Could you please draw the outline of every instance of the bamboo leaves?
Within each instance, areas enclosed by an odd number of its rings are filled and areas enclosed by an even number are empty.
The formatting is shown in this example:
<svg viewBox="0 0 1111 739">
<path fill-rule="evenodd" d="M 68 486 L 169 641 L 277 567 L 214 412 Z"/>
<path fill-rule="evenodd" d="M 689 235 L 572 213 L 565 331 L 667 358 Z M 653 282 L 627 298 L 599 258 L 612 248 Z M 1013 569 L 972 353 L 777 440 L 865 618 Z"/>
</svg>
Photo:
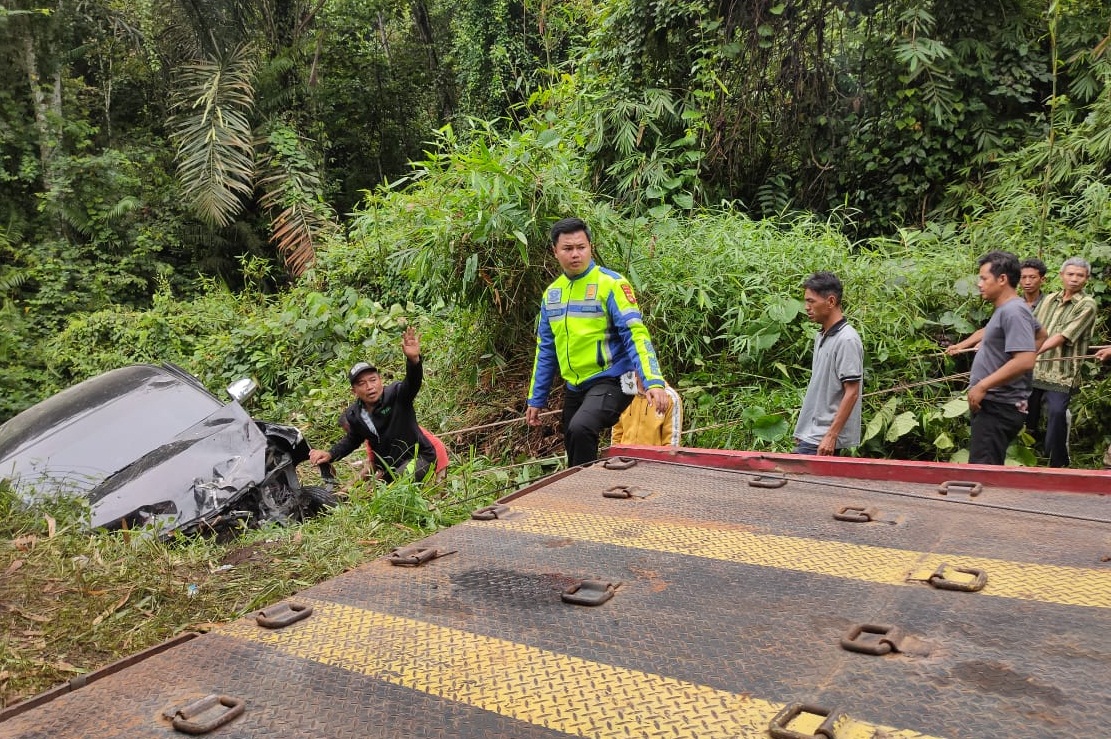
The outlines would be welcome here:
<svg viewBox="0 0 1111 739">
<path fill-rule="evenodd" d="M 900 17 L 900 23 L 904 25 L 903 34 L 894 41 L 895 58 L 906 67 L 905 83 L 916 82 L 923 99 L 930 107 L 936 121 L 941 124 L 945 119 L 953 116 L 953 111 L 959 100 L 959 94 L 955 93 L 952 86 L 952 78 L 943 63 L 953 56 L 952 51 L 943 43 L 929 36 L 934 30 L 936 22 L 933 16 L 922 7 L 907 9 Z"/>
</svg>

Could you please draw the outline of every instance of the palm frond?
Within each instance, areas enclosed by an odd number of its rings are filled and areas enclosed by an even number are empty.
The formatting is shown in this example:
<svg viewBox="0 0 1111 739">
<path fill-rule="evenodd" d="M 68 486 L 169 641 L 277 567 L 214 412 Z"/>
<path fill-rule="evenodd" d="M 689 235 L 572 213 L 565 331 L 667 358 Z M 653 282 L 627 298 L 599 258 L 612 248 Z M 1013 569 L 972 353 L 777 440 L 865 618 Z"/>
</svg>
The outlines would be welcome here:
<svg viewBox="0 0 1111 739">
<path fill-rule="evenodd" d="M 280 122 L 273 125 L 259 160 L 261 174 L 257 185 L 262 192 L 260 203 L 271 216 L 271 241 L 284 258 L 288 271 L 295 276 L 300 275 L 315 259 L 316 246 L 321 236 L 335 226 L 335 215 L 322 197 L 320 174 L 302 148 L 302 144 L 296 133 L 290 126 Z"/>
<path fill-rule="evenodd" d="M 198 217 L 213 225 L 226 226 L 242 211 L 243 199 L 252 196 L 255 171 L 252 127 L 250 121 L 255 103 L 253 80 L 256 67 L 254 50 L 249 46 L 241 46 L 223 59 L 196 60 L 184 66 L 179 76 L 170 125 L 174 142 L 177 148 L 178 176 L 186 198 Z"/>
<path fill-rule="evenodd" d="M 0 274 L 0 296 L 7 297 L 15 293 L 16 290 L 23 285 L 30 282 L 29 272 L 27 270 L 15 269 L 10 269 Z"/>
<path fill-rule="evenodd" d="M 7 207 L 6 222 L 0 229 L 0 249 L 8 250 L 13 249 L 18 244 L 23 241 L 27 224 L 25 220 L 17 213 L 13 204 L 9 203 Z"/>
</svg>

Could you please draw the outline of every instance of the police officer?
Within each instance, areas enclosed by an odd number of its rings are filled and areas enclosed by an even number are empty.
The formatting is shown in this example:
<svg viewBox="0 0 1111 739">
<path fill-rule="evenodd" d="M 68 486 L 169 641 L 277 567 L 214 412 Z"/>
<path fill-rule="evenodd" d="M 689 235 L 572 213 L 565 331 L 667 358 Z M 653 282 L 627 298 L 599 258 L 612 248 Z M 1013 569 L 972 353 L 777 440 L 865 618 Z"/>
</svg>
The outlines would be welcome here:
<svg viewBox="0 0 1111 739">
<path fill-rule="evenodd" d="M 597 460 L 600 433 L 615 424 L 636 393 L 636 378 L 644 385 L 646 398 L 660 414 L 667 410 L 669 402 L 656 355 L 629 282 L 622 275 L 597 265 L 593 260 L 590 230 L 585 222 L 577 218 L 565 218 L 551 226 L 549 241 L 563 273 L 547 287 L 542 301 L 537 331 L 537 346 L 525 420 L 532 426 L 540 426 L 540 411 L 545 408 L 557 368 L 567 384 L 562 419 L 569 467 Z"/>
</svg>

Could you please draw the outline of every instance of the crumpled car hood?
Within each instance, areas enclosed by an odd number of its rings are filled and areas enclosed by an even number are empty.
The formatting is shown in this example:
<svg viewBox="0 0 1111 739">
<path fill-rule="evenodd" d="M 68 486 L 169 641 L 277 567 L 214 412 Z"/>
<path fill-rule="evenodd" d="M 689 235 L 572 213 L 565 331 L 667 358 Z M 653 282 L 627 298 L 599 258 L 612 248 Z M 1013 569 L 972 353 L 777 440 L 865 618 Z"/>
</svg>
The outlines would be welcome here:
<svg viewBox="0 0 1111 739">
<path fill-rule="evenodd" d="M 87 495 L 93 510 L 92 525 L 115 529 L 124 519 L 132 526 L 157 521 L 159 529 L 184 528 L 202 518 L 225 509 L 250 486 L 261 482 L 266 476 L 266 438 L 254 421 L 236 403 L 225 407 L 105 480 Z"/>
</svg>

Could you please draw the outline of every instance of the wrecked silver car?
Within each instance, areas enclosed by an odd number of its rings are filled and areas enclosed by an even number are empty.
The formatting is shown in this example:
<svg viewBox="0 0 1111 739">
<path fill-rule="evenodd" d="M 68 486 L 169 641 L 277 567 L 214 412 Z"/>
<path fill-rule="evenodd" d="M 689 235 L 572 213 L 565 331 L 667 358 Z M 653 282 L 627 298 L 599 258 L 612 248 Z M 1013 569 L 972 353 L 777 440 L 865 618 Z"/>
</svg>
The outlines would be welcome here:
<svg viewBox="0 0 1111 739">
<path fill-rule="evenodd" d="M 301 486 L 295 466 L 308 458 L 309 448 L 299 429 L 255 420 L 240 405 L 256 387 L 251 380 L 240 380 L 227 389 L 234 399 L 225 405 L 195 378 L 177 366 L 140 364 L 113 370 L 80 383 L 33 406 L 0 426 L 0 474 L 27 503 L 49 495 L 76 494 L 89 499 L 92 526 L 112 529 L 149 527 L 162 536 L 178 532 L 226 531 L 239 526 L 301 518 L 334 503 L 331 486 Z"/>
</svg>

